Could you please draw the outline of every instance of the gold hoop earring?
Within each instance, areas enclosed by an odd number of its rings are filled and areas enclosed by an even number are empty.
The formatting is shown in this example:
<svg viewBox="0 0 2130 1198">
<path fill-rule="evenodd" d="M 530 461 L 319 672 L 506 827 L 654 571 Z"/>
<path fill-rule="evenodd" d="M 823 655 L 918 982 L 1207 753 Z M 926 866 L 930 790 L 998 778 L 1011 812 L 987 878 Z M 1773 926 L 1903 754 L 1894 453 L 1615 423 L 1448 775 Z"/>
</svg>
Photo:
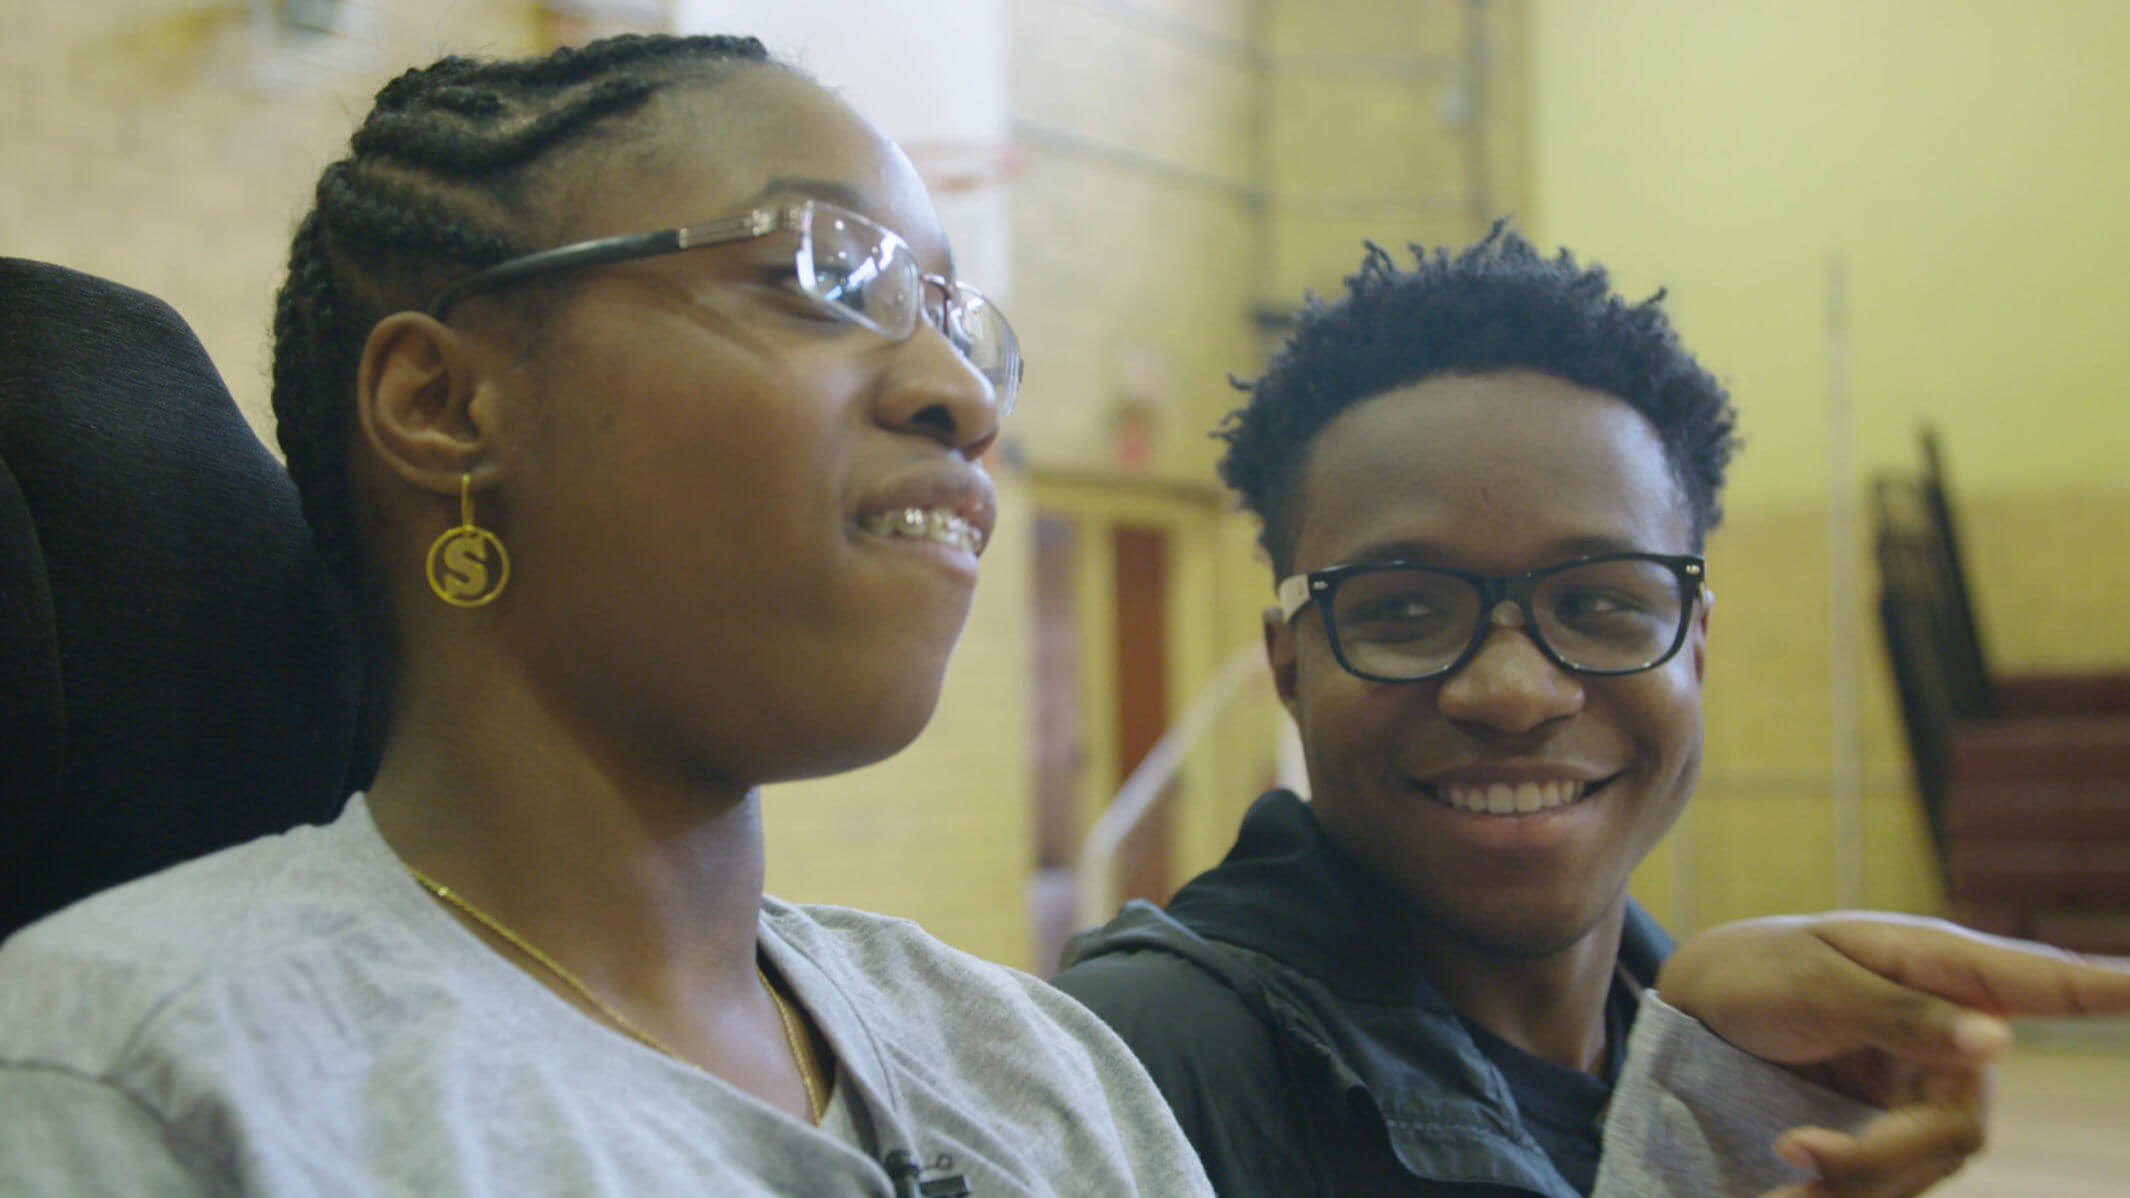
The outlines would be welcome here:
<svg viewBox="0 0 2130 1198">
<path fill-rule="evenodd" d="M 461 473 L 461 524 L 442 533 L 432 544 L 427 557 L 426 572 L 430 588 L 444 603 L 463 608 L 484 606 L 494 601 L 507 584 L 510 572 L 509 555 L 497 535 L 474 524 L 469 473 Z"/>
</svg>

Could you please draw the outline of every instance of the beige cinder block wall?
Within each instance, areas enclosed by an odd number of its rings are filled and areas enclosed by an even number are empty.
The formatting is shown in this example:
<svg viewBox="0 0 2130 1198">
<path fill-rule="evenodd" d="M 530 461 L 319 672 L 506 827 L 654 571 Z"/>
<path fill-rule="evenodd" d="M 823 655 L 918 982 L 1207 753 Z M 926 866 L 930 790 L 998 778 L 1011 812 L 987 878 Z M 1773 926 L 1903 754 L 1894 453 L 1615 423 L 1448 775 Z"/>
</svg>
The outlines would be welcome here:
<svg viewBox="0 0 2130 1198">
<path fill-rule="evenodd" d="M 1362 241 L 1462 246 L 1495 214 L 1517 214 L 1527 191 L 1528 89 L 1524 66 L 1524 5 L 1516 0 L 1014 0 L 1012 69 L 1015 134 L 1026 164 L 1014 188 L 1016 307 L 1040 356 L 1018 434 L 1038 468 L 1110 470 L 1110 422 L 1121 395 L 1139 396 L 1149 358 L 1160 381 L 1152 475 L 1186 486 L 1212 486 L 1217 446 L 1202 435 L 1242 398 L 1225 381 L 1258 368 L 1267 341 L 1258 317 L 1291 311 L 1307 288 L 1330 293 L 1361 259 Z"/>
<path fill-rule="evenodd" d="M 399 71 L 457 48 L 505 54 L 530 50 L 538 28 L 532 5 L 502 0 L 462 0 L 444 7 L 403 1 L 342 5 L 345 21 L 338 34 L 279 31 L 256 22 L 251 5 L 180 0 L 10 0 L 0 55 L 0 252 L 51 261 L 104 276 L 162 297 L 193 325 L 254 428 L 271 441 L 268 390 L 272 296 L 285 269 L 288 239 L 323 166 L 345 152 L 348 133 L 378 87 Z"/>
</svg>

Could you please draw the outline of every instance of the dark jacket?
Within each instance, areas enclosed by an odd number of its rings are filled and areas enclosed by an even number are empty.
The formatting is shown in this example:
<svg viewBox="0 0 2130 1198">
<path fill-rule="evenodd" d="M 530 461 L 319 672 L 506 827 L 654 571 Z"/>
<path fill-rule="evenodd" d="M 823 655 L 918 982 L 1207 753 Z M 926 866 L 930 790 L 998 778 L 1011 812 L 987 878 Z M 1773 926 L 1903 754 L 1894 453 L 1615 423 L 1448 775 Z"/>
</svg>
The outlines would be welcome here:
<svg viewBox="0 0 2130 1198">
<path fill-rule="evenodd" d="M 1237 843 L 1223 863 L 1184 886 L 1166 910 L 1136 901 L 1108 925 L 1075 938 L 1056 983 L 1110 1023 L 1144 1061 L 1198 1150 L 1218 1191 L 1225 1195 L 1532 1195 L 1577 1197 L 1523 1123 L 1507 1081 L 1390 931 L 1393 898 L 1331 845 L 1304 801 L 1277 790 L 1252 805 Z M 1621 950 L 1620 970 L 1633 987 L 1648 985 L 1672 944 L 1647 915 L 1630 902 Z"/>
</svg>

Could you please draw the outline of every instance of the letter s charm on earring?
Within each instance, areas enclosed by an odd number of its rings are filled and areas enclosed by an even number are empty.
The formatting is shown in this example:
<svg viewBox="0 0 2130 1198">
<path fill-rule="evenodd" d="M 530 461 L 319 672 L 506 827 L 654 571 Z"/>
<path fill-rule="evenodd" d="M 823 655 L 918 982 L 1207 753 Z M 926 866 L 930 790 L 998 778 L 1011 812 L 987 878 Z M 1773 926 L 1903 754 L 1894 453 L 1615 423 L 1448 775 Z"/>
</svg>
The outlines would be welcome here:
<svg viewBox="0 0 2130 1198">
<path fill-rule="evenodd" d="M 480 607 L 492 602 L 508 583 L 510 568 L 508 553 L 497 535 L 474 524 L 469 474 L 461 474 L 461 524 L 444 532 L 432 544 L 427 557 L 426 574 L 433 592 L 445 603 L 458 607 Z"/>
</svg>

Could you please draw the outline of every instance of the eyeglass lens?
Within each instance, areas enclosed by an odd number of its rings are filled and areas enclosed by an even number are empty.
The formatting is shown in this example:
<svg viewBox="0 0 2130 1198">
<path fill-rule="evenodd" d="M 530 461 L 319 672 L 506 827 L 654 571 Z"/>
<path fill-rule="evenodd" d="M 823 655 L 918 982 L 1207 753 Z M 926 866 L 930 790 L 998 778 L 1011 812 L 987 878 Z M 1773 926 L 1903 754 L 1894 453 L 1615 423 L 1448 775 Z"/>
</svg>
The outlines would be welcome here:
<svg viewBox="0 0 2130 1198">
<path fill-rule="evenodd" d="M 1559 658 L 1573 667 L 1595 671 L 1633 670 L 1653 663 L 1671 648 L 1682 624 L 1687 598 L 1678 578 L 1668 566 L 1651 561 L 1617 560 L 1581 564 L 1542 576 L 1534 585 L 1530 606 L 1536 625 L 1530 629 Z M 1420 678 L 1445 670 L 1464 654 L 1489 616 L 1483 594 L 1473 580 L 1414 566 L 1349 575 L 1339 583 L 1329 610 L 1341 650 L 1355 670 L 1385 678 Z"/>
<path fill-rule="evenodd" d="M 815 208 L 802 247 L 811 249 L 810 273 L 813 280 L 810 295 L 844 312 L 858 323 L 894 340 L 911 335 L 922 306 L 921 271 L 903 242 L 883 236 L 879 227 Z"/>
<path fill-rule="evenodd" d="M 866 327 L 896 341 L 908 337 L 927 313 L 927 285 L 921 267 L 905 242 L 871 222 L 816 206 L 801 242 L 802 250 L 810 250 L 811 285 L 807 293 Z M 979 293 L 958 283 L 946 283 L 936 324 L 959 352 L 992 382 L 1002 404 L 1010 404 L 1018 376 L 1018 353 L 1009 327 L 993 305 Z"/>
</svg>

